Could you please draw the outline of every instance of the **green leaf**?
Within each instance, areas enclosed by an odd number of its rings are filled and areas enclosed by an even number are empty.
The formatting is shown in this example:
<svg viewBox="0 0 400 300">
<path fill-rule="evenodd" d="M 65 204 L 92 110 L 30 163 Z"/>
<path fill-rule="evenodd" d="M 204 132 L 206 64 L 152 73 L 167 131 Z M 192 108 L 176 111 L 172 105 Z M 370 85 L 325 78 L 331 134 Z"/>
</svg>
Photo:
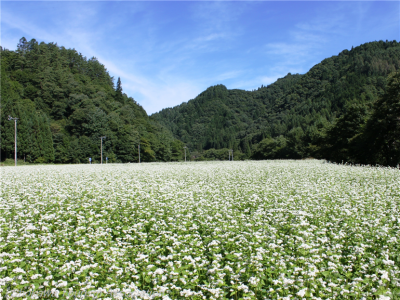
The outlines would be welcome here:
<svg viewBox="0 0 400 300">
<path fill-rule="evenodd" d="M 326 277 L 327 277 L 331 275 L 329 271 L 325 271 L 321 273 Z"/>
</svg>

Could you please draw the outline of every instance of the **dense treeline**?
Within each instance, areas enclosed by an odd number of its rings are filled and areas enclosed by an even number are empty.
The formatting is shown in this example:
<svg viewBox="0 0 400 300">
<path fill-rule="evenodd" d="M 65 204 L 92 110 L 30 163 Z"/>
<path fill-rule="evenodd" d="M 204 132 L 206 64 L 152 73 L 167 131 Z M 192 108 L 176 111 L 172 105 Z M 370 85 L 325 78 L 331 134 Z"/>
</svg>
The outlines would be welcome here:
<svg viewBox="0 0 400 300">
<path fill-rule="evenodd" d="M 100 136 L 106 136 L 103 145 L 104 157 L 108 157 L 110 162 L 134 162 L 138 160 L 138 144 L 141 144 L 141 161 L 166 161 L 182 159 L 183 144 L 172 136 L 171 132 L 157 122 L 150 119 L 142 107 L 131 98 L 122 92 L 122 85 L 119 77 L 115 88 L 113 79 L 102 64 L 95 58 L 88 59 L 73 49 L 67 49 L 52 43 L 39 43 L 35 40 L 28 41 L 22 37 L 16 51 L 1 49 L 1 159 L 12 158 L 14 154 L 14 123 L 7 120 L 8 115 L 18 118 L 18 158 L 33 162 L 77 163 L 88 162 L 89 156 L 95 162 L 100 160 Z"/>
<path fill-rule="evenodd" d="M 400 69 L 400 42 L 379 41 L 365 44 L 350 50 L 344 50 L 339 55 L 328 58 L 315 66 L 304 75 L 290 74 L 270 85 L 254 91 L 230 90 L 221 85 L 211 87 L 192 100 L 175 107 L 165 109 L 151 116 L 171 130 L 175 137 L 181 140 L 193 151 L 204 152 L 203 158 L 208 159 L 211 153 L 218 153 L 211 149 L 233 149 L 240 154 L 235 156 L 241 158 L 265 159 L 319 157 L 338 162 L 343 162 L 394 165 L 399 164 L 399 94 L 394 91 L 399 75 L 392 75 Z M 390 122 L 386 115 L 392 116 Z"/>
<path fill-rule="evenodd" d="M 319 156 L 337 162 L 344 162 L 367 164 L 376 164 L 392 166 L 397 166 L 400 162 L 400 73 L 396 72 L 391 74 L 388 79 L 388 84 L 385 93 L 378 100 L 373 103 L 362 104 L 356 103 L 351 105 L 344 114 L 335 121 L 333 125 L 329 126 L 322 131 L 320 137 L 316 142 L 319 148 L 317 152 Z"/>
</svg>

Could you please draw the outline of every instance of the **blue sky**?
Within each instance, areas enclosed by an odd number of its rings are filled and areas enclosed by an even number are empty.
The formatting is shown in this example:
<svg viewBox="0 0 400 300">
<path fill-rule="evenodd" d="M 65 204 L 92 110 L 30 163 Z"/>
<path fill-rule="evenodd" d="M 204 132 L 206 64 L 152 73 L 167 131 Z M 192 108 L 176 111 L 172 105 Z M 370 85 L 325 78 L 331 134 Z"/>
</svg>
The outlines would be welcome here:
<svg viewBox="0 0 400 300">
<path fill-rule="evenodd" d="M 1 46 L 14 51 L 20 38 L 24 36 L 29 40 L 34 38 L 40 42 L 54 42 L 67 48 L 74 48 L 88 58 L 96 56 L 115 79 L 121 77 L 123 91 L 141 104 L 149 114 L 191 100 L 211 85 L 224 84 L 230 89 L 236 88 L 250 90 L 269 84 L 289 73 L 306 73 L 313 65 L 346 49 L 375 40 L 400 40 L 400 1 L 293 1 L 231 1 L 178 1 L 174 2 L 160 1 L 41 1 L 1 1 Z"/>
</svg>

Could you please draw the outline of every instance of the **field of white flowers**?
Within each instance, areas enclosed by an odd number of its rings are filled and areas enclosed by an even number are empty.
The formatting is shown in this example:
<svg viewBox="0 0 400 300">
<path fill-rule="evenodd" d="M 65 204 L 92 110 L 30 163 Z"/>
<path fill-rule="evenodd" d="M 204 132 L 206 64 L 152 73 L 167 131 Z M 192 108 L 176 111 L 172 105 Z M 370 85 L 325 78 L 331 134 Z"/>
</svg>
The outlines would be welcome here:
<svg viewBox="0 0 400 300">
<path fill-rule="evenodd" d="M 274 299 L 400 299 L 400 173 L 398 169 L 336 165 L 314 160 L 295 161 L 219 162 L 41 166 L 1 167 L 0 231 L 0 294 L 3 299 Z"/>
</svg>

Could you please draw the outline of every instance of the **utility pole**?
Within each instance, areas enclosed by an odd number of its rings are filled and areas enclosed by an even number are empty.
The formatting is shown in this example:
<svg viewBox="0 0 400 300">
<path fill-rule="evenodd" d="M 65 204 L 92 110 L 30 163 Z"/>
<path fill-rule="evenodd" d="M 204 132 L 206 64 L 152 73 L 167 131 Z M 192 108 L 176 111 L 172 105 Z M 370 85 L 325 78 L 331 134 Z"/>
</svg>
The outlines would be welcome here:
<svg viewBox="0 0 400 300">
<path fill-rule="evenodd" d="M 233 149 L 229 150 L 232 152 L 232 157 L 231 155 L 232 158 L 232 162 L 233 160 Z"/>
<path fill-rule="evenodd" d="M 102 143 L 103 139 L 107 138 L 105 137 L 107 136 L 102 136 L 101 138 L 100 136 L 101 142 L 101 165 L 103 162 L 103 156 Z"/>
<path fill-rule="evenodd" d="M 228 150 L 228 154 L 229 156 L 228 161 L 230 161 L 230 150 Z"/>
<path fill-rule="evenodd" d="M 15 124 L 15 166 L 17 166 L 17 122 L 18 118 L 14 118 L 9 115 L 8 118 L 9 122 L 10 121 L 14 120 Z"/>
<path fill-rule="evenodd" d="M 138 161 L 140 165 L 140 143 L 139 141 L 138 148 Z"/>
<path fill-rule="evenodd" d="M 188 147 L 184 146 L 185 154 L 185 163 L 186 161 L 186 148 Z"/>
</svg>

